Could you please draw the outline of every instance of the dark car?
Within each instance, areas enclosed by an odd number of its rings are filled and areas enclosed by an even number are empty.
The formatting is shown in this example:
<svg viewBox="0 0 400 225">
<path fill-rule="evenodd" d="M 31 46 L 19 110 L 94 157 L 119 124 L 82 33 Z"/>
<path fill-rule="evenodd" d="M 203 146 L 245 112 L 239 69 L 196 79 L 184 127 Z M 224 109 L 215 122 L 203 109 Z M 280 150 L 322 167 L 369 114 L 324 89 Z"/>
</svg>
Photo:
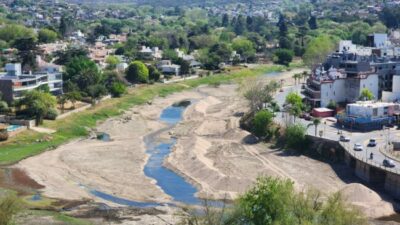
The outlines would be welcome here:
<svg viewBox="0 0 400 225">
<path fill-rule="evenodd" d="M 368 147 L 375 147 L 377 145 L 377 141 L 374 139 L 370 139 L 368 145 Z"/>
<path fill-rule="evenodd" d="M 384 159 L 383 162 L 383 166 L 392 168 L 396 166 L 395 165 L 393 161 L 388 159 Z"/>
</svg>

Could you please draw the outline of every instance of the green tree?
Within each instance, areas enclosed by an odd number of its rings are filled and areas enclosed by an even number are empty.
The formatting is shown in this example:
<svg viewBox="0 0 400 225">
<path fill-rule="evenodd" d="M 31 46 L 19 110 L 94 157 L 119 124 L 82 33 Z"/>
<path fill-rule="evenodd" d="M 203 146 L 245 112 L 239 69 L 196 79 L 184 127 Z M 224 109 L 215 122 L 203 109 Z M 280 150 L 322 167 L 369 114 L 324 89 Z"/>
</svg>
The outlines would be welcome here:
<svg viewBox="0 0 400 225">
<path fill-rule="evenodd" d="M 73 58 L 80 57 L 88 58 L 88 52 L 86 49 L 82 48 L 78 47 L 80 48 L 71 47 L 73 48 L 69 48 L 64 51 L 59 51 L 55 52 L 55 63 L 59 65 L 65 65 L 71 62 Z"/>
<path fill-rule="evenodd" d="M 337 106 L 337 103 L 335 101 L 331 100 L 330 100 L 327 106 L 327 108 L 334 110 L 336 110 Z"/>
<path fill-rule="evenodd" d="M 317 20 L 316 16 L 311 16 L 308 22 L 309 26 L 311 30 L 316 30 L 318 27 Z"/>
<path fill-rule="evenodd" d="M 107 57 L 105 61 L 107 64 L 107 68 L 110 69 L 115 69 L 116 67 L 120 62 L 119 58 L 117 56 L 111 55 Z"/>
<path fill-rule="evenodd" d="M 285 144 L 287 148 L 299 150 L 303 150 L 307 143 L 306 142 L 306 127 L 301 124 L 294 124 L 288 126 L 285 131 Z"/>
<path fill-rule="evenodd" d="M 275 63 L 281 64 L 287 66 L 289 66 L 290 62 L 292 62 L 294 54 L 292 50 L 284 49 L 279 49 L 274 52 L 274 57 L 273 59 Z"/>
<path fill-rule="evenodd" d="M 147 83 L 149 79 L 149 71 L 147 67 L 143 62 L 139 61 L 133 61 L 129 66 L 126 72 L 126 79 L 131 82 L 134 83 Z"/>
<path fill-rule="evenodd" d="M 56 41 L 58 37 L 58 35 L 55 31 L 48 29 L 44 28 L 44 29 L 39 30 L 38 35 L 38 41 L 41 43 L 51 43 Z"/>
<path fill-rule="evenodd" d="M 179 58 L 176 63 L 181 66 L 180 71 L 181 75 L 186 75 L 190 73 L 190 63 L 188 61 L 184 60 L 181 58 Z"/>
<path fill-rule="evenodd" d="M 107 94 L 107 90 L 105 86 L 102 84 L 95 84 L 87 87 L 87 91 L 86 91 L 88 95 L 92 100 L 92 104 L 96 104 L 97 101 L 101 99 L 101 98 Z"/>
<path fill-rule="evenodd" d="M 60 106 L 61 110 L 61 113 L 64 113 L 65 109 L 65 105 L 68 101 L 68 99 L 66 95 L 61 95 L 57 96 L 57 102 Z"/>
<path fill-rule="evenodd" d="M 244 222 L 241 224 L 267 225 L 278 224 L 297 224 L 290 215 L 290 207 L 294 194 L 294 190 L 293 183 L 288 180 L 280 180 L 276 178 L 258 178 L 256 185 L 239 198 L 238 205 L 241 217 L 238 217 Z"/>
<path fill-rule="evenodd" d="M 50 110 L 55 108 L 57 103 L 56 98 L 49 93 L 44 92 L 36 90 L 31 90 L 33 91 L 26 92 L 23 97 L 23 98 L 18 101 L 16 105 L 20 108 L 25 108 L 26 112 L 31 116 L 35 116 L 36 125 L 38 125 L 42 124 L 44 116 L 50 111 L 48 110 Z"/>
<path fill-rule="evenodd" d="M 374 99 L 375 97 L 371 91 L 367 88 L 363 88 L 365 89 L 362 89 L 360 94 L 359 99 L 363 101 L 369 101 Z"/>
<path fill-rule="evenodd" d="M 82 96 L 80 92 L 76 91 L 70 91 L 72 92 L 65 93 L 64 96 L 65 96 L 67 100 L 71 102 L 73 106 L 74 109 L 75 107 L 76 102 L 81 100 L 82 98 Z"/>
<path fill-rule="evenodd" d="M 80 91 L 87 93 L 88 87 L 94 85 L 101 83 L 103 80 L 103 76 L 101 72 L 95 63 L 91 60 L 85 57 L 75 57 L 66 65 L 65 70 L 63 77 L 64 81 L 69 81 L 73 83 L 78 87 Z M 74 90 L 65 90 L 68 92 Z"/>
<path fill-rule="evenodd" d="M 304 108 L 304 107 L 301 96 L 295 92 L 291 92 L 286 97 L 285 102 L 288 106 L 287 107 L 289 108 L 289 112 L 294 118 L 294 122 L 296 119 L 296 117 L 300 116 Z"/>
<path fill-rule="evenodd" d="M 63 15 L 60 20 L 59 29 L 59 31 L 62 37 L 64 38 L 70 35 L 72 32 L 75 26 L 74 21 L 71 16 L 67 15 Z"/>
<path fill-rule="evenodd" d="M 8 24 L 6 25 L 1 27 L 0 30 L 0 40 L 3 40 L 9 43 L 10 44 L 12 44 L 15 40 L 23 38 L 36 38 L 36 36 L 32 29 L 26 27 L 21 25 L 12 24 Z"/>
<path fill-rule="evenodd" d="M 154 65 L 150 65 L 148 66 L 149 74 L 149 80 L 155 81 L 155 82 L 159 81 L 160 77 L 161 77 L 161 73 L 158 70 Z"/>
<path fill-rule="evenodd" d="M 113 97 L 120 97 L 124 94 L 126 93 L 127 89 L 126 90 L 126 85 L 123 83 L 119 81 L 116 81 L 112 83 L 110 88 L 109 91 Z"/>
<path fill-rule="evenodd" d="M 237 35 L 242 35 L 246 30 L 246 20 L 243 15 L 240 14 L 236 19 L 235 24 L 233 24 L 234 30 Z"/>
<path fill-rule="evenodd" d="M 246 62 L 249 57 L 253 57 L 255 55 L 256 51 L 254 46 L 252 42 L 245 38 L 238 38 L 234 39 L 232 44 L 232 48 L 243 57 L 244 57 Z"/>
<path fill-rule="evenodd" d="M 307 127 L 314 126 L 315 130 L 315 136 L 317 136 L 318 131 L 318 127 L 321 123 L 321 119 L 317 118 L 314 118 L 311 124 L 307 125 L 309 126 Z"/>
<path fill-rule="evenodd" d="M 276 82 L 271 82 L 266 85 L 262 84 L 263 83 L 256 81 L 258 80 L 249 80 L 243 84 L 241 88 L 244 96 L 249 103 L 250 109 L 250 114 L 254 114 L 264 108 L 265 104 L 272 102 L 274 93 L 276 92 L 278 88 Z"/>
<path fill-rule="evenodd" d="M 313 69 L 315 68 L 324 61 L 328 53 L 329 53 L 334 50 L 336 41 L 331 37 L 327 35 L 321 35 L 310 41 L 310 42 L 307 46 L 306 50 L 303 56 L 304 63 L 308 66 Z"/>
<path fill-rule="evenodd" d="M 10 110 L 8 105 L 7 102 L 0 100 L 0 113 L 6 113 L 10 111 L 8 110 Z"/>
<path fill-rule="evenodd" d="M 20 38 L 15 40 L 12 46 L 18 50 L 18 57 L 21 62 L 23 70 L 32 70 L 36 69 L 37 66 L 36 57 L 38 49 L 36 39 L 31 37 L 26 37 L 28 38 Z"/>
<path fill-rule="evenodd" d="M 229 18 L 228 14 L 225 13 L 222 18 L 222 26 L 224 27 L 228 27 L 229 25 Z"/>
<path fill-rule="evenodd" d="M 261 110 L 255 114 L 253 121 L 254 130 L 253 131 L 256 136 L 263 139 L 265 138 L 269 138 L 271 135 L 271 124 L 273 121 L 274 114 L 271 112 L 267 110 Z"/>
</svg>

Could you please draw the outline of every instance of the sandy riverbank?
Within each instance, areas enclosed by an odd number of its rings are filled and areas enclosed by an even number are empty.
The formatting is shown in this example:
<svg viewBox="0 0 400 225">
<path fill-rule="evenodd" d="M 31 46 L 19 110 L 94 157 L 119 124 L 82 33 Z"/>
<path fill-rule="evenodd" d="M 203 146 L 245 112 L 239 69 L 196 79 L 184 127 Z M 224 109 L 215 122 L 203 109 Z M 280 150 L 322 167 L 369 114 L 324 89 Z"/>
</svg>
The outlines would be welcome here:
<svg viewBox="0 0 400 225">
<path fill-rule="evenodd" d="M 313 187 L 325 193 L 331 193 L 347 187 L 346 181 L 337 173 L 337 169 L 327 164 L 302 156 L 287 156 L 272 150 L 265 144 L 248 145 L 244 141 L 250 134 L 240 129 L 238 113 L 247 111 L 247 104 L 237 91 L 237 85 L 222 85 L 218 87 L 203 86 L 199 88 L 174 94 L 164 98 L 156 98 L 151 105 L 138 106 L 126 111 L 123 116 L 107 120 L 97 127 L 97 131 L 108 133 L 113 141 L 107 142 L 91 139 L 77 140 L 55 149 L 22 161 L 15 166 L 22 169 L 32 178 L 41 185 L 45 186 L 43 194 L 50 197 L 75 200 L 85 198 L 102 201 L 81 188 L 80 184 L 123 198 L 140 201 L 167 202 L 172 199 L 156 185 L 154 180 L 145 176 L 143 168 L 148 158 L 143 141 L 143 137 L 166 126 L 158 121 L 159 116 L 163 109 L 184 99 L 197 100 L 184 112 L 184 120 L 175 127 L 171 133 L 178 138 L 176 145 L 165 163 L 170 168 L 186 177 L 199 188 L 199 197 L 233 198 L 244 191 L 261 175 L 285 177 L 294 181 L 298 189 Z M 302 72 L 302 69 L 296 69 L 273 78 L 285 80 L 285 85 L 293 84 L 292 74 Z M 165 132 L 161 137 L 169 138 L 170 132 Z M 385 215 L 392 213 L 386 210 Z"/>
</svg>

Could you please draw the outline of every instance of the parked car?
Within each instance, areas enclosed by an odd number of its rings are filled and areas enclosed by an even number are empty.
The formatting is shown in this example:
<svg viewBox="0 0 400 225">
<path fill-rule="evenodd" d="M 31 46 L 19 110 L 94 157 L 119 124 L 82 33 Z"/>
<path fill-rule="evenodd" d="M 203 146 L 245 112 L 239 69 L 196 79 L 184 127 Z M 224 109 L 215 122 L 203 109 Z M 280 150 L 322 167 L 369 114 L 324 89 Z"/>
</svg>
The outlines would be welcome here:
<svg viewBox="0 0 400 225">
<path fill-rule="evenodd" d="M 383 162 L 383 166 L 392 168 L 396 166 L 395 165 L 393 161 L 389 159 L 384 159 Z"/>
<path fill-rule="evenodd" d="M 311 114 L 305 113 L 303 116 L 304 119 L 308 121 L 311 121 L 312 119 L 313 118 L 309 115 Z"/>
<path fill-rule="evenodd" d="M 362 151 L 363 150 L 363 146 L 361 144 L 357 143 L 355 145 L 354 143 L 354 148 L 352 148 L 356 151 Z"/>
<path fill-rule="evenodd" d="M 339 141 L 344 142 L 350 142 L 350 138 L 347 137 L 343 135 L 341 135 L 339 139 Z"/>
<path fill-rule="evenodd" d="M 368 145 L 370 147 L 375 147 L 377 145 L 377 141 L 374 139 L 370 139 Z"/>
<path fill-rule="evenodd" d="M 386 125 L 385 126 L 385 127 L 392 128 L 396 127 L 395 126 L 394 124 L 388 124 Z"/>
</svg>

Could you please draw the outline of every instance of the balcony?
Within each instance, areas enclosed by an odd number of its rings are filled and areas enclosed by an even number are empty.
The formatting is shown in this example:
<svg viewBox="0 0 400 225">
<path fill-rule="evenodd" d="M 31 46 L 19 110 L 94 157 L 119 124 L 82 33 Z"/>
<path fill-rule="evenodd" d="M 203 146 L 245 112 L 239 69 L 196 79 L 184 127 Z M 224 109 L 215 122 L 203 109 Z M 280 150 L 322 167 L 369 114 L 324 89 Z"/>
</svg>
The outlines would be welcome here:
<svg viewBox="0 0 400 225">
<path fill-rule="evenodd" d="M 307 87 L 302 91 L 302 93 L 306 98 L 310 99 L 319 100 L 321 98 L 321 94 L 320 91 L 316 91 L 311 89 Z"/>
</svg>

